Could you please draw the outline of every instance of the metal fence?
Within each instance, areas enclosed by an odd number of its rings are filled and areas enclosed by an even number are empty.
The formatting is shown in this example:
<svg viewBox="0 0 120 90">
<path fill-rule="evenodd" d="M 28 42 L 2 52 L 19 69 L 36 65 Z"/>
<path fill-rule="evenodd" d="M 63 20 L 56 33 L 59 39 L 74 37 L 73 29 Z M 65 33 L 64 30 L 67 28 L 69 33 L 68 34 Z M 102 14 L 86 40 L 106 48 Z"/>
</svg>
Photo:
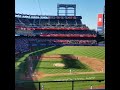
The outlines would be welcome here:
<svg viewBox="0 0 120 90">
<path fill-rule="evenodd" d="M 65 81 L 42 81 L 38 82 L 24 81 L 16 81 L 15 86 L 15 90 L 91 90 L 89 89 L 96 90 L 105 90 L 105 88 L 98 88 L 100 89 L 94 88 L 96 85 L 100 85 L 100 83 L 103 83 L 104 85 L 105 80 L 67 80 Z"/>
</svg>

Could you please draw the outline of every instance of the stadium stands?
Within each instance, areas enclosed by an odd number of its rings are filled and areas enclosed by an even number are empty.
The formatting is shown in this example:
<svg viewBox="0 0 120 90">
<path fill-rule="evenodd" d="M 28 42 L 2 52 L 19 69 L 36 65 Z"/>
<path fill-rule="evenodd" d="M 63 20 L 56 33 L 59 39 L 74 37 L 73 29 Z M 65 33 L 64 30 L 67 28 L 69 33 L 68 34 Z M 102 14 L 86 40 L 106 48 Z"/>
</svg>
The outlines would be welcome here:
<svg viewBox="0 0 120 90">
<path fill-rule="evenodd" d="M 80 16 L 73 17 L 71 16 L 66 17 L 62 16 L 45 16 L 33 15 L 19 14 L 15 14 L 15 34 L 18 35 L 15 40 L 16 40 L 15 47 L 16 52 L 14 53 L 23 52 L 29 51 L 29 47 L 32 46 L 40 46 L 45 45 L 43 46 L 52 45 L 67 45 L 74 46 L 79 45 L 77 46 L 88 45 L 97 45 L 97 43 L 96 39 L 97 35 L 96 31 L 92 30 L 90 30 L 84 23 L 83 25 L 81 19 L 83 18 Z"/>
</svg>

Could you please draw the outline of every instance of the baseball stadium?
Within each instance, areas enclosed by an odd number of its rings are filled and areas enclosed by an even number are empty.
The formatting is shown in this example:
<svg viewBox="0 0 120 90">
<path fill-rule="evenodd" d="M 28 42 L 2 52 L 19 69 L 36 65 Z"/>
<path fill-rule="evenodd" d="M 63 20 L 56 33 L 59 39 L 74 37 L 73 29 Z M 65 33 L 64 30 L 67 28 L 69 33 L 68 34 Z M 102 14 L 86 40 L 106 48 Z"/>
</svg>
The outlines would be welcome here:
<svg viewBox="0 0 120 90">
<path fill-rule="evenodd" d="M 76 13 L 76 4 L 57 4 L 57 15 L 33 15 L 27 14 L 15 13 L 15 90 L 87 90 L 91 89 L 96 90 L 105 90 L 105 52 L 104 37 L 94 30 L 91 30 L 87 25 L 82 23 L 82 16 L 77 16 Z M 62 16 L 60 12 L 61 8 L 66 12 Z M 69 10 L 73 10 L 72 15 L 68 13 Z"/>
</svg>

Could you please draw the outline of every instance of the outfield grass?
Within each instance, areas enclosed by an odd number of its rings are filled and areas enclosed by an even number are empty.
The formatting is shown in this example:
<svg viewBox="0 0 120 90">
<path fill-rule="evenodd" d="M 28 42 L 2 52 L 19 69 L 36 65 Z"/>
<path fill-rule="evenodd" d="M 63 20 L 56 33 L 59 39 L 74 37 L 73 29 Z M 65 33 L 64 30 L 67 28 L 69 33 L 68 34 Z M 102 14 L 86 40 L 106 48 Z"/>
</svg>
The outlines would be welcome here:
<svg viewBox="0 0 120 90">
<path fill-rule="evenodd" d="M 44 90 L 72 90 L 72 82 L 68 82 L 66 81 L 64 82 L 54 82 L 44 83 L 40 83 L 41 89 L 43 86 Z M 86 81 L 84 82 L 80 81 L 78 82 L 74 82 L 74 87 L 73 85 L 74 90 L 83 90 L 90 89 L 92 85 L 93 89 L 94 88 L 98 86 L 99 86 L 103 85 L 103 87 L 105 82 L 104 81 L 100 82 L 92 81 Z M 39 86 L 39 84 L 37 83 L 32 84 L 34 83 L 25 83 L 20 85 L 23 87 L 28 89 L 25 90 L 39 90 L 37 89 Z"/>
<path fill-rule="evenodd" d="M 57 83 L 53 82 L 55 83 L 42 83 L 40 84 L 44 86 L 44 90 L 72 90 L 72 83 L 70 82 L 55 82 Z M 91 85 L 92 85 L 94 89 L 95 86 L 104 85 L 104 82 L 74 82 L 74 90 L 81 90 L 90 89 Z M 37 88 L 37 85 L 36 86 Z"/>
<path fill-rule="evenodd" d="M 67 82 L 67 80 L 95 80 L 99 79 L 100 80 L 105 79 L 105 77 L 103 73 L 99 73 L 101 74 L 87 74 L 73 75 L 58 76 L 51 76 L 40 79 L 37 81 L 65 81 L 63 82 L 53 82 L 45 83 L 47 82 L 40 83 L 41 87 L 44 86 L 44 90 L 71 90 L 72 86 L 72 82 Z M 81 90 L 90 88 L 92 84 L 92 86 L 93 88 L 97 86 L 105 85 L 105 81 L 100 82 L 92 81 L 84 81 L 86 82 L 76 81 L 78 82 L 74 82 L 74 90 Z M 35 84 L 31 83 L 25 83 L 20 86 L 22 86 L 28 88 L 38 88 L 38 83 Z"/>
<path fill-rule="evenodd" d="M 85 56 L 89 57 L 96 58 L 103 60 L 105 60 L 105 47 L 93 46 L 67 46 L 59 47 L 52 46 L 48 47 L 40 47 L 36 49 L 36 51 L 25 53 L 27 54 L 20 56 L 22 57 L 17 58 L 17 60 L 15 62 L 15 68 L 16 80 L 19 80 L 19 77 L 20 73 L 24 73 L 24 72 L 26 68 L 26 61 L 28 56 L 31 55 L 38 55 L 38 56 L 43 54 L 47 55 L 62 54 L 70 54 L 74 55 Z M 92 71 L 88 66 L 83 64 L 80 62 L 75 62 L 73 63 L 78 63 L 80 64 L 75 64 L 78 66 L 69 67 L 72 66 L 72 62 L 65 62 L 68 60 L 56 60 L 52 61 L 53 60 L 49 61 L 38 61 L 40 62 L 34 61 L 34 69 L 35 69 L 42 72 L 51 74 L 52 73 L 64 73 L 69 72 L 70 68 L 72 71 L 73 72 L 79 72 Z M 88 77 L 87 79 L 103 79 L 105 78 L 105 74 L 104 73 L 102 74 L 88 74 L 82 75 L 84 74 L 78 75 L 71 75 L 61 76 L 47 77 L 40 79 L 40 81 L 55 80 L 63 80 L 68 79 L 72 80 L 79 79 L 86 79 L 86 77 Z M 47 90 L 61 90 L 60 86 L 61 87 L 63 87 L 62 90 L 70 90 L 71 88 L 71 83 L 65 83 L 61 84 L 57 83 L 43 83 L 46 89 Z M 99 85 L 103 85 L 106 83 L 104 82 L 90 82 L 78 83 L 79 82 L 75 83 L 75 90 L 79 90 L 83 88 L 88 88 L 92 83 L 95 86 Z M 69 64 L 65 67 L 57 67 L 57 68 L 52 65 L 55 63 L 60 63 Z M 77 68 L 75 68 L 80 66 L 82 65 L 84 67 L 83 69 Z M 58 84 L 58 88 L 53 88 L 56 86 L 57 87 Z M 89 78 L 90 77 L 92 78 Z M 67 89 L 64 89 L 65 88 Z"/>
<path fill-rule="evenodd" d="M 55 50 L 45 53 L 46 55 L 57 54 L 67 54 L 78 55 L 91 57 L 101 59 L 103 59 L 104 61 L 105 57 L 105 47 L 95 46 L 64 46 L 62 47 L 61 47 Z"/>
<path fill-rule="evenodd" d="M 36 49 L 36 51 L 26 53 L 24 56 L 18 58 L 20 59 L 16 60 L 15 64 L 15 68 L 17 72 L 19 69 L 19 72 L 22 71 L 24 72 L 25 67 L 26 69 L 25 65 L 26 59 L 29 55 L 33 54 L 36 55 L 47 54 L 45 55 L 58 54 L 69 54 L 78 55 L 91 57 L 98 58 L 104 60 L 105 58 L 105 47 L 95 46 L 67 46 L 59 47 L 52 46 L 48 47 L 40 47 Z M 42 67 L 44 63 L 44 62 L 40 64 L 42 65 L 38 65 L 39 63 L 36 62 L 36 64 L 34 64 L 38 66 L 36 69 L 40 66 L 41 67 Z M 48 62 L 46 66 L 48 66 L 52 64 L 48 64 L 51 62 Z M 45 70 L 45 69 L 41 71 L 47 72 L 49 70 Z M 65 71 L 65 72 L 69 72 L 67 71 L 69 70 Z M 55 68 L 54 71 L 56 71 Z M 33 66 L 35 67 L 37 66 L 35 66 Z"/>
<path fill-rule="evenodd" d="M 52 76 L 46 77 L 39 80 L 37 81 L 65 81 L 63 82 L 52 82 L 46 83 L 44 82 L 45 83 L 40 83 L 42 88 L 42 86 L 44 86 L 44 90 L 71 90 L 72 86 L 72 82 L 67 82 L 67 80 L 92 80 L 101 79 L 99 80 L 105 79 L 105 77 L 103 73 L 99 74 L 88 74 L 74 75 L 57 76 L 52 77 L 54 76 Z M 93 88 L 97 86 L 104 85 L 105 85 L 105 81 L 100 82 L 92 81 L 87 81 L 83 82 L 77 81 L 78 82 L 74 82 L 74 90 L 80 90 L 87 89 L 91 87 L 92 84 Z M 37 84 L 32 85 L 31 83 L 31 85 L 27 83 L 23 85 L 25 86 L 23 87 L 29 87 L 29 88 L 34 86 L 34 87 L 38 88 L 38 84 Z"/>
<path fill-rule="evenodd" d="M 99 73 L 97 74 L 85 74 L 71 75 L 57 76 L 50 76 L 39 79 L 39 81 L 48 81 L 46 80 L 51 81 L 58 81 L 63 80 L 61 81 L 70 80 L 92 80 L 101 79 L 105 79 L 105 77 L 104 73 Z"/>
</svg>

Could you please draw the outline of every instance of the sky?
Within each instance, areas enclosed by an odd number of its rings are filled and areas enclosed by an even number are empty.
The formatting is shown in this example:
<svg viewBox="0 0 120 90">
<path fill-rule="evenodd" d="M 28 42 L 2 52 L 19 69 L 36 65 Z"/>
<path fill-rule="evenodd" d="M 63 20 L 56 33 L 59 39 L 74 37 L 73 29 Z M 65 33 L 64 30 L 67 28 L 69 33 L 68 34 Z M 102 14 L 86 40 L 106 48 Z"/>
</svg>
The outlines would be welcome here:
<svg viewBox="0 0 120 90">
<path fill-rule="evenodd" d="M 34 15 L 57 15 L 57 4 L 76 4 L 76 15 L 78 16 L 82 16 L 82 23 L 87 25 L 90 29 L 97 29 L 97 16 L 99 13 L 103 13 L 104 8 L 105 4 L 105 0 L 15 0 L 15 13 L 31 14 Z"/>
</svg>

